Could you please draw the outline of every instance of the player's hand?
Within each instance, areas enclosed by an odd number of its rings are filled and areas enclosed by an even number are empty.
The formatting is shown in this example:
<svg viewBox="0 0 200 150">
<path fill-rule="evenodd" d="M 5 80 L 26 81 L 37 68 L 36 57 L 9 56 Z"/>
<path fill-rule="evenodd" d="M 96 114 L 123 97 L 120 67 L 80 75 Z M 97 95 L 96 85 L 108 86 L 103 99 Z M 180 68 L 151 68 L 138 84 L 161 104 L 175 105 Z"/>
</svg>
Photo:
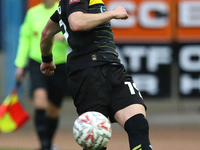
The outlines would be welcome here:
<svg viewBox="0 0 200 150">
<path fill-rule="evenodd" d="M 15 76 L 15 80 L 18 82 L 22 82 L 24 78 L 25 74 L 24 68 L 17 67 L 16 69 Z"/>
<path fill-rule="evenodd" d="M 124 19 L 124 20 L 129 18 L 129 16 L 127 12 L 124 7 L 120 6 L 116 7 L 113 11 L 115 15 L 115 17 L 113 18 L 118 19 Z"/>
<path fill-rule="evenodd" d="M 40 69 L 42 73 L 48 76 L 50 76 L 54 74 L 54 69 L 55 71 L 56 67 L 53 61 L 49 63 L 46 63 L 42 62 L 40 66 Z"/>
</svg>

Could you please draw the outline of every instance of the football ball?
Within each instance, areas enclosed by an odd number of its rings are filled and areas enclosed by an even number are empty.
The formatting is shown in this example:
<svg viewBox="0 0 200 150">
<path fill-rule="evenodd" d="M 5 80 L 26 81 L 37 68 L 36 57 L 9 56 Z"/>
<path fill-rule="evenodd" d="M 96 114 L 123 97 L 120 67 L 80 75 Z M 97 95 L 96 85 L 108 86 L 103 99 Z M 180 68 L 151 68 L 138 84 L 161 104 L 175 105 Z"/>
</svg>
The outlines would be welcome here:
<svg viewBox="0 0 200 150">
<path fill-rule="evenodd" d="M 112 131 L 111 124 L 109 120 L 102 114 L 98 112 L 93 111 L 89 111 L 89 112 L 84 113 L 77 118 L 74 123 L 73 130 L 73 134 L 76 141 L 82 148 L 89 150 L 96 150 L 100 149 L 106 145 L 109 141 L 111 137 Z"/>
<path fill-rule="evenodd" d="M 81 115 L 75 120 L 73 128 L 73 134 L 76 141 L 82 148 L 89 150 L 97 150 L 105 146 L 109 141 L 111 137 L 112 131 L 111 124 L 109 120 L 102 114 L 98 112 L 92 111 L 88 111 L 90 112 L 86 112 Z"/>
</svg>

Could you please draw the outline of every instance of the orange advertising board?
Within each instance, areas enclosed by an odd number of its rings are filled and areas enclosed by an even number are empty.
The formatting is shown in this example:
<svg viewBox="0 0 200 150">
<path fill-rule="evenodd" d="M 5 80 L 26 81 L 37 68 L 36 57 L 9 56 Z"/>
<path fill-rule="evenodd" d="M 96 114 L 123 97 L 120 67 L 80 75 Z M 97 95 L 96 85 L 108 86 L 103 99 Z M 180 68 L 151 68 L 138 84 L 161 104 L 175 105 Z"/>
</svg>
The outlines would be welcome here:
<svg viewBox="0 0 200 150">
<path fill-rule="evenodd" d="M 125 20 L 121 20 L 113 19 L 111 21 L 112 28 L 114 33 L 114 37 L 116 42 L 129 43 L 137 42 L 154 43 L 167 42 L 178 41 L 182 42 L 189 41 L 195 42 L 196 41 L 200 41 L 200 0 L 103 0 L 106 6 L 108 11 L 111 10 L 120 5 L 124 7 L 129 14 L 129 19 Z M 28 8 L 35 6 L 37 4 L 41 3 L 41 0 L 28 0 Z"/>
<path fill-rule="evenodd" d="M 104 2 L 107 8 L 107 10 L 111 10 L 120 5 L 124 7 L 128 12 L 130 17 L 126 20 L 120 20 L 112 19 L 111 24 L 113 29 L 115 40 L 118 42 L 170 42 L 172 39 L 172 16 L 171 18 L 172 8 L 171 10 L 172 1 L 170 0 L 116 0 L 104 0 Z"/>
<path fill-rule="evenodd" d="M 42 2 L 42 0 L 28 0 L 28 8 L 32 7 Z"/>
<path fill-rule="evenodd" d="M 178 41 L 183 41 L 181 42 L 189 41 L 191 42 L 200 41 L 200 0 L 178 0 L 178 7 L 177 12 L 178 10 L 177 22 L 178 26 L 177 27 L 177 37 Z"/>
</svg>

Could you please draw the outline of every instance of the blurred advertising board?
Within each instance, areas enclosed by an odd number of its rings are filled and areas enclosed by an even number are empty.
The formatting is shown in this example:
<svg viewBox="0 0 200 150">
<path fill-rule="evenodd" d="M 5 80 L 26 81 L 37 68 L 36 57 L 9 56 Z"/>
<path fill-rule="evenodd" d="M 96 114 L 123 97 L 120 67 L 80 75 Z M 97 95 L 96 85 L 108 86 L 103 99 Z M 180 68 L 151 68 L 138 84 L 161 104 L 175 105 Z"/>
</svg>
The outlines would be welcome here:
<svg viewBox="0 0 200 150">
<path fill-rule="evenodd" d="M 42 2 L 40 1 L 42 0 L 28 0 L 27 6 L 28 5 L 27 7 L 29 8 L 34 6 Z"/>
<path fill-rule="evenodd" d="M 177 30 L 177 40 L 181 42 L 191 42 L 191 43 L 195 41 L 200 41 L 200 0 L 179 0 L 178 3 L 178 20 L 177 25 L 178 23 Z"/>
<path fill-rule="evenodd" d="M 111 20 L 111 22 L 116 42 L 146 42 L 144 43 L 151 42 L 155 43 L 160 42 L 171 42 L 172 36 L 171 30 L 172 26 L 172 20 L 171 16 L 172 14 L 172 10 L 170 6 L 172 5 L 172 1 L 170 0 L 104 0 L 105 3 L 107 7 L 107 10 L 112 10 L 117 6 L 121 5 L 122 6 L 128 11 L 129 15 L 129 19 L 125 20 Z"/>
<path fill-rule="evenodd" d="M 177 41 L 178 48 L 175 50 L 178 50 L 178 54 L 179 74 L 179 93 L 180 97 L 184 98 L 185 97 L 199 98 L 200 96 L 200 0 L 178 0 L 178 13 L 177 18 L 178 16 L 177 29 Z"/>
<path fill-rule="evenodd" d="M 123 65 L 124 65 L 129 74 L 133 77 L 134 81 L 139 89 L 143 96 L 148 97 L 169 97 L 170 95 L 171 68 L 171 64 L 173 59 L 171 46 L 167 44 L 161 44 L 153 43 L 149 44 L 140 43 L 136 44 L 117 44 L 117 50 L 118 52 Z"/>
<path fill-rule="evenodd" d="M 173 35 L 172 33 L 174 17 L 172 15 L 173 11 L 172 7 L 172 0 L 104 0 L 108 11 L 111 10 L 120 5 L 124 7 L 128 11 L 129 15 L 129 20 L 111 20 L 111 23 L 114 34 L 114 36 L 121 59 L 126 69 L 133 78 L 142 95 L 146 97 L 152 98 L 159 97 L 169 97 L 171 94 L 171 66 L 173 59 L 173 51 L 171 47 L 171 43 L 173 39 Z"/>
<path fill-rule="evenodd" d="M 178 61 L 179 73 L 178 78 L 173 81 L 176 81 L 179 88 L 179 96 L 183 97 L 186 96 L 190 97 L 200 96 L 200 79 L 199 75 L 200 71 L 200 46 L 198 45 L 200 42 L 200 0 L 103 0 L 106 6 L 108 11 L 111 10 L 120 5 L 126 9 L 130 17 L 126 20 L 120 20 L 112 19 L 111 22 L 115 40 L 117 45 L 117 49 L 124 65 L 127 70 L 133 77 L 142 94 L 148 97 L 167 97 L 171 95 L 171 82 L 172 84 L 171 74 L 172 76 L 171 66 Z M 29 7 L 41 2 L 40 0 L 29 0 Z"/>
<path fill-rule="evenodd" d="M 27 7 L 29 8 L 34 6 L 42 2 L 42 0 L 28 0 Z M 58 0 L 58 1 L 59 1 L 60 0 Z"/>
<path fill-rule="evenodd" d="M 178 57 L 179 63 L 179 93 L 181 97 L 199 97 L 200 95 L 200 54 L 200 43 L 181 43 L 183 44 L 179 44 L 179 53 Z"/>
</svg>

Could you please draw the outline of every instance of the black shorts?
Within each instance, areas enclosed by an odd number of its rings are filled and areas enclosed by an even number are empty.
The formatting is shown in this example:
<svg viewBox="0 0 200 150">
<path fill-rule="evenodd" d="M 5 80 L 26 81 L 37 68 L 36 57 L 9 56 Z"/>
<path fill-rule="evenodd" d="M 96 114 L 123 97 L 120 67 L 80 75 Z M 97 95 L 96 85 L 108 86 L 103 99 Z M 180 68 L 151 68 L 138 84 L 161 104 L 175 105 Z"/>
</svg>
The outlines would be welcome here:
<svg viewBox="0 0 200 150">
<path fill-rule="evenodd" d="M 30 76 L 31 82 L 31 89 L 32 93 L 35 89 L 39 88 L 43 88 L 47 90 L 48 94 L 48 98 L 55 106 L 60 107 L 63 98 L 66 94 L 67 86 L 67 82 L 66 84 L 67 79 L 66 64 L 62 64 L 56 65 L 56 67 L 55 72 L 53 76 L 47 76 L 43 74 L 40 70 L 40 63 L 37 62 L 31 59 L 29 63 Z"/>
<path fill-rule="evenodd" d="M 67 82 L 70 87 L 69 91 L 74 101 L 77 111 L 79 115 L 87 111 L 96 111 L 100 112 L 106 116 L 110 118 L 111 122 L 115 122 L 114 115 L 117 111 L 122 109 L 130 105 L 135 104 L 142 104 L 146 108 L 140 93 L 134 83 L 131 76 L 126 73 L 123 65 L 106 64 L 104 65 L 93 67 L 82 70 L 76 71 L 69 76 Z"/>
</svg>

